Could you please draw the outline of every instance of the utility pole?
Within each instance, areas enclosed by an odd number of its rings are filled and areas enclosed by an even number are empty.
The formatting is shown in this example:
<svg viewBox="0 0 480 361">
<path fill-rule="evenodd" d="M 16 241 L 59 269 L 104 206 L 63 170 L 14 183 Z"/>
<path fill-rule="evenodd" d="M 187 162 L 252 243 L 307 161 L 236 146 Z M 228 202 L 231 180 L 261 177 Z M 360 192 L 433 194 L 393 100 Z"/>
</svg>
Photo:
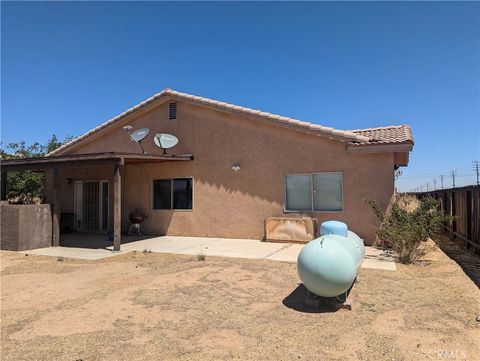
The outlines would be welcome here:
<svg viewBox="0 0 480 361">
<path fill-rule="evenodd" d="M 442 175 L 440 175 L 441 185 L 441 189 L 444 189 L 444 182 L 443 184 L 444 176 Z"/>
<path fill-rule="evenodd" d="M 451 177 L 452 175 L 452 180 L 453 188 L 455 188 L 455 172 L 456 171 L 452 170 L 450 172 Z"/>
<path fill-rule="evenodd" d="M 477 186 L 480 185 L 480 161 L 476 160 L 477 161 L 473 161 L 473 170 L 475 171 L 476 175 L 476 180 Z"/>
<path fill-rule="evenodd" d="M 429 189 L 429 184 L 427 181 L 426 186 L 426 190 L 428 193 Z"/>
<path fill-rule="evenodd" d="M 433 181 L 434 185 L 434 189 L 432 190 L 436 190 L 437 189 L 436 184 L 436 178 L 434 178 Z"/>
</svg>

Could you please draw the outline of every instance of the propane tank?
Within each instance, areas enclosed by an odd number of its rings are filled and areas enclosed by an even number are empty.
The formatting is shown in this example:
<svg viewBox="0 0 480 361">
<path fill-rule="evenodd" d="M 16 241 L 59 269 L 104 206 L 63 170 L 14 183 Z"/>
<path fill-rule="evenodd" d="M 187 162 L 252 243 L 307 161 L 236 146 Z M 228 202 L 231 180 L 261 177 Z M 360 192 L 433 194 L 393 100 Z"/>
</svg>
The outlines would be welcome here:
<svg viewBox="0 0 480 361">
<path fill-rule="evenodd" d="M 335 297 L 347 292 L 354 282 L 364 258 L 365 253 L 364 246 L 362 239 L 353 232 L 348 231 L 346 224 L 338 221 L 324 222 L 321 226 L 321 236 L 305 245 L 302 249 L 298 257 L 297 267 L 299 276 L 306 288 L 311 292 L 319 296 L 326 297 Z"/>
</svg>

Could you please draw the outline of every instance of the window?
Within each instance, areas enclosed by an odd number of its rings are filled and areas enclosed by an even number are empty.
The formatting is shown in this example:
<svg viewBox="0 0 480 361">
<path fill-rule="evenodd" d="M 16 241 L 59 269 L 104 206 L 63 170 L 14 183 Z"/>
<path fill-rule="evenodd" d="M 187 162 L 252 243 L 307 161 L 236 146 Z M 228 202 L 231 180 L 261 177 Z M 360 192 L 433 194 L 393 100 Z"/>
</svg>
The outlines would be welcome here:
<svg viewBox="0 0 480 361">
<path fill-rule="evenodd" d="M 193 196 L 193 182 L 192 178 L 176 178 L 170 179 L 154 180 L 153 187 L 153 208 L 161 210 L 192 210 L 193 201 L 192 203 Z"/>
<path fill-rule="evenodd" d="M 312 210 L 312 178 L 310 174 L 308 175 L 304 175 L 286 176 L 286 209 L 294 211 L 308 210 Z"/>
<path fill-rule="evenodd" d="M 287 175 L 285 185 L 285 209 L 288 211 L 343 211 L 343 173 L 339 172 L 323 172 L 319 173 L 296 175 Z"/>
<path fill-rule="evenodd" d="M 169 119 L 171 120 L 175 120 L 177 117 L 177 103 L 169 103 Z"/>
<path fill-rule="evenodd" d="M 154 196 L 153 199 L 154 203 L 153 208 L 156 209 L 168 209 L 168 210 L 172 209 L 171 198 L 171 179 L 166 180 L 154 180 L 154 188 L 153 192 Z"/>
<path fill-rule="evenodd" d="M 313 175 L 313 209 L 319 211 L 343 211 L 343 173 L 317 173 Z"/>
</svg>

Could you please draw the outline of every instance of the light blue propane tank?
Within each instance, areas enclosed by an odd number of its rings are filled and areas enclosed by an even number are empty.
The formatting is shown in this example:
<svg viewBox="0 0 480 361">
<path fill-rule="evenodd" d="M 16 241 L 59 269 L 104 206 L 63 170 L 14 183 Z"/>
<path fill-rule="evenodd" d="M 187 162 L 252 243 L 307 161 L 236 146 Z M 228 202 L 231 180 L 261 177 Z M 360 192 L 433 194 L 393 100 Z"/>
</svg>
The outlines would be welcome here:
<svg viewBox="0 0 480 361">
<path fill-rule="evenodd" d="M 348 233 L 348 229 L 346 224 L 342 222 L 338 221 L 326 221 L 321 224 L 320 230 L 320 234 L 321 236 L 330 234 L 344 236 L 342 237 L 347 237 Z"/>
<path fill-rule="evenodd" d="M 335 221 L 324 222 L 321 226 L 321 233 L 325 234 L 304 246 L 299 255 L 297 264 L 299 276 L 306 288 L 311 292 L 319 296 L 326 297 L 336 297 L 346 292 L 352 285 L 357 275 L 365 254 L 363 242 L 355 233 L 349 231 L 344 223 Z M 340 233 L 340 235 L 332 233 Z"/>
<path fill-rule="evenodd" d="M 349 230 L 347 238 L 348 238 L 353 241 L 355 245 L 359 255 L 360 265 L 362 264 L 365 257 L 365 252 L 364 241 L 355 233 Z"/>
<path fill-rule="evenodd" d="M 353 241 L 356 247 L 357 252 L 355 253 L 358 255 L 357 260 L 360 264 L 363 262 L 365 255 L 364 241 L 355 233 L 349 230 L 348 229 L 346 224 L 342 222 L 338 221 L 326 221 L 321 224 L 320 231 L 320 236 L 331 234 L 343 236 L 348 238 Z"/>
</svg>

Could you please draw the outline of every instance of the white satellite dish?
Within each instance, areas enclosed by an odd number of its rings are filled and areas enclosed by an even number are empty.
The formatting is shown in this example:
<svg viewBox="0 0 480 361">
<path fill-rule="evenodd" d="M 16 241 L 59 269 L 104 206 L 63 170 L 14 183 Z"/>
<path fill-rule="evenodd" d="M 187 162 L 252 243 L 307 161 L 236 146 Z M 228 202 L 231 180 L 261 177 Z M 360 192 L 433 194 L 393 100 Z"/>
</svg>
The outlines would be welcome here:
<svg viewBox="0 0 480 361">
<path fill-rule="evenodd" d="M 147 136 L 148 135 L 150 130 L 147 128 L 141 128 L 131 133 L 128 133 L 128 130 L 132 129 L 132 127 L 128 125 L 123 127 L 124 130 L 126 130 L 130 137 L 132 141 L 133 141 L 139 144 L 141 148 L 143 153 L 146 154 L 146 153 L 141 143 Z"/>
<path fill-rule="evenodd" d="M 178 138 L 171 134 L 157 133 L 154 138 L 154 141 L 157 146 L 163 149 L 163 155 L 167 154 L 165 150 L 174 147 L 177 143 L 178 145 Z"/>
</svg>

